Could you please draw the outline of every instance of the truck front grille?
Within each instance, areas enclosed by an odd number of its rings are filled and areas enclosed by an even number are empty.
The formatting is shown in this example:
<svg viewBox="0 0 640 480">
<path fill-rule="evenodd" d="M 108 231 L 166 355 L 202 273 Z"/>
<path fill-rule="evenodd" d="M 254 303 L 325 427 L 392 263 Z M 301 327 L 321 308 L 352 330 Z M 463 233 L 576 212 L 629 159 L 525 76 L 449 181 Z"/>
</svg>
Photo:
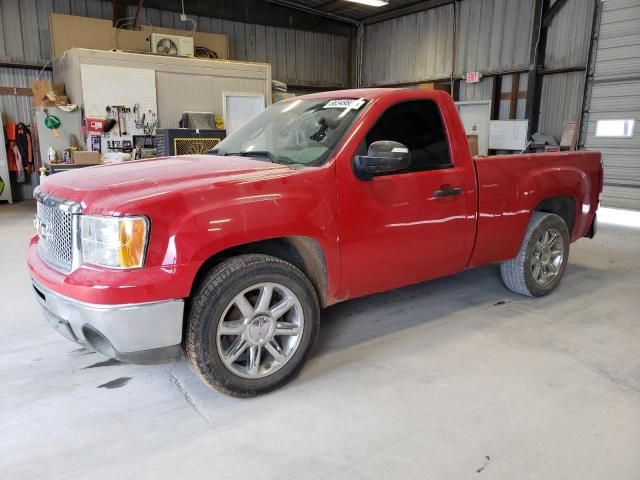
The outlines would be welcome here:
<svg viewBox="0 0 640 480">
<path fill-rule="evenodd" d="M 79 205 L 72 202 L 62 200 L 36 192 L 37 206 L 35 225 L 39 237 L 38 246 L 39 254 L 43 260 L 58 270 L 65 272 L 70 272 L 74 264 L 74 254 L 76 247 L 74 243 L 75 231 L 77 222 L 73 219 L 79 212 Z"/>
</svg>

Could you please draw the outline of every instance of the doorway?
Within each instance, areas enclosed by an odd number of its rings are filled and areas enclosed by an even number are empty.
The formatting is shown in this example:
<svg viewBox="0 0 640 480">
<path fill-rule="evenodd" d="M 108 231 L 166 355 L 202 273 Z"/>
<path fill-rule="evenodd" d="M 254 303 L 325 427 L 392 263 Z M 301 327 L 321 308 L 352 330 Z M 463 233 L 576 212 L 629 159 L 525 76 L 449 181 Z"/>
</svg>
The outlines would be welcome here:
<svg viewBox="0 0 640 480">
<path fill-rule="evenodd" d="M 455 103 L 467 134 L 474 134 L 478 135 L 478 151 L 479 155 L 488 155 L 489 141 L 489 133 L 491 109 L 491 105 L 490 101 L 464 101 Z"/>
</svg>

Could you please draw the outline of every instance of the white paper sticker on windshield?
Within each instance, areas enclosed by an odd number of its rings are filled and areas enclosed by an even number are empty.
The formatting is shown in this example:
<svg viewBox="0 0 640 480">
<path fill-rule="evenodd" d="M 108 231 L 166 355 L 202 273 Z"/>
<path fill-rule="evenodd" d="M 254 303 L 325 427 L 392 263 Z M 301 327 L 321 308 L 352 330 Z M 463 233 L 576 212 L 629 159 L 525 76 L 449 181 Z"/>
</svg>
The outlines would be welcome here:
<svg viewBox="0 0 640 480">
<path fill-rule="evenodd" d="M 408 148 L 398 147 L 394 147 L 391 152 L 392 153 L 407 153 L 409 152 Z"/>
<path fill-rule="evenodd" d="M 357 110 L 363 106 L 366 100 L 361 99 L 355 100 L 357 99 L 336 99 L 328 102 L 323 108 L 337 108 L 341 109 L 346 108 L 353 110 Z"/>
</svg>

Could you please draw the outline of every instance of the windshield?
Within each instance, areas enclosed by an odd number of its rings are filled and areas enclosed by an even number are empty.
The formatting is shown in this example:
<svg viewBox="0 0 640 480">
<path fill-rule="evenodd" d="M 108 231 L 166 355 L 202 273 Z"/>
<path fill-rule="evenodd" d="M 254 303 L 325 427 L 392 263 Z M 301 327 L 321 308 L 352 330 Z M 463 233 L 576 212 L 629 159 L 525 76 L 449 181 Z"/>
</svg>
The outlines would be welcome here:
<svg viewBox="0 0 640 480">
<path fill-rule="evenodd" d="M 250 156 L 288 165 L 313 166 L 320 165 L 326 161 L 367 101 L 363 99 L 299 99 L 275 104 L 259 114 L 219 143 L 210 153 L 220 155 L 237 155 Z"/>
</svg>

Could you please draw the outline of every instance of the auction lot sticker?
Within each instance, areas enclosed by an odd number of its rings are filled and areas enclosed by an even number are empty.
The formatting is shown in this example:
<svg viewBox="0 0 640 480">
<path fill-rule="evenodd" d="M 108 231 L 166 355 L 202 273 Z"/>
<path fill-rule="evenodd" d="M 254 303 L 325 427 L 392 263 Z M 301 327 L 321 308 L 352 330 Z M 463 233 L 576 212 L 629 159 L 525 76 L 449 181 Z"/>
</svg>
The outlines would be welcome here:
<svg viewBox="0 0 640 480">
<path fill-rule="evenodd" d="M 336 108 L 341 109 L 346 108 L 354 110 L 358 110 L 360 108 L 364 105 L 365 101 L 364 99 L 335 99 L 328 102 L 323 108 Z"/>
</svg>

